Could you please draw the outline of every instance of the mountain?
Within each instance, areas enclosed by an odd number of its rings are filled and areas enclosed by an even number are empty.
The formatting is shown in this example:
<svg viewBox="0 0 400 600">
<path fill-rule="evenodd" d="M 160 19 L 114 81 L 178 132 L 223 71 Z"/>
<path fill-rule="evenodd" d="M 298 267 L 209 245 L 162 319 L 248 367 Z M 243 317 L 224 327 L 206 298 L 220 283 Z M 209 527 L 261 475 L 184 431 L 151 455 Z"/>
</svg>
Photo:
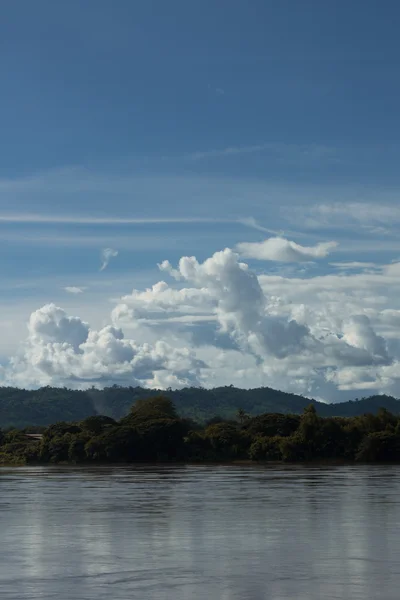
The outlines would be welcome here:
<svg viewBox="0 0 400 600">
<path fill-rule="evenodd" d="M 114 386 L 100 390 L 93 388 L 83 391 L 46 387 L 35 390 L 26 390 L 8 387 L 0 388 L 0 427 L 24 427 L 29 425 L 42 426 L 61 421 L 78 421 L 95 414 L 102 414 L 118 419 L 127 414 L 137 399 L 162 394 L 171 398 L 180 415 L 202 422 L 217 416 L 234 419 L 239 407 L 250 415 L 265 413 L 289 413 L 300 414 L 308 404 L 313 404 L 320 416 L 356 416 L 367 412 L 376 413 L 380 407 L 384 407 L 394 414 L 400 414 L 400 401 L 390 396 L 378 395 L 337 404 L 326 404 L 297 395 L 276 390 L 267 387 L 247 390 L 239 389 L 232 386 L 221 387 L 207 390 L 200 388 L 187 388 L 180 390 L 152 390 L 140 388 Z"/>
</svg>

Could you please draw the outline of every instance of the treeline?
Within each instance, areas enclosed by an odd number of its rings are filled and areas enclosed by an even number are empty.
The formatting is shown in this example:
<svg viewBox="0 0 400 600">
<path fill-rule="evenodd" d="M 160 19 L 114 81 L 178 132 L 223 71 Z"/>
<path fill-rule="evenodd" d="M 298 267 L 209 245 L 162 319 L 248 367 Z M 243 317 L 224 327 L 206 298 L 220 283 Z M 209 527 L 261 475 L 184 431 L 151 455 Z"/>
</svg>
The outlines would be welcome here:
<svg viewBox="0 0 400 600">
<path fill-rule="evenodd" d="M 41 463 L 45 464 L 70 463 L 114 463 L 199 461 L 204 462 L 248 460 L 263 461 L 306 462 L 313 461 L 400 461 L 400 418 L 383 408 L 376 414 L 367 414 L 355 417 L 322 417 L 318 415 L 314 406 L 310 404 L 301 415 L 272 413 L 251 417 L 242 409 L 237 410 L 236 420 L 214 419 L 202 426 L 191 420 L 180 417 L 170 399 L 162 395 L 137 401 L 127 416 L 117 421 L 107 416 L 92 416 L 77 422 L 59 422 L 43 429 L 41 438 L 32 436 L 27 430 L 0 431 L 0 460 L 1 464 Z"/>
<path fill-rule="evenodd" d="M 217 414 L 226 420 L 235 420 L 238 406 L 242 407 L 250 417 L 266 413 L 301 414 L 307 404 L 312 403 L 320 416 L 357 416 L 368 412 L 375 413 L 382 405 L 394 414 L 400 414 L 400 402 L 393 397 L 377 395 L 358 400 L 334 404 L 326 404 L 297 395 L 276 390 L 266 387 L 246 390 L 228 386 L 211 389 L 205 389 L 192 387 L 179 390 L 154 390 L 137 387 L 123 387 L 115 385 L 104 389 L 71 390 L 66 388 L 45 387 L 35 390 L 27 390 L 11 387 L 0 387 L 0 428 L 16 427 L 20 429 L 29 425 L 46 426 L 59 421 L 81 421 L 90 416 L 105 415 L 118 421 L 128 414 L 133 403 L 137 400 L 163 394 L 173 402 L 180 417 L 194 420 L 204 424 Z"/>
</svg>

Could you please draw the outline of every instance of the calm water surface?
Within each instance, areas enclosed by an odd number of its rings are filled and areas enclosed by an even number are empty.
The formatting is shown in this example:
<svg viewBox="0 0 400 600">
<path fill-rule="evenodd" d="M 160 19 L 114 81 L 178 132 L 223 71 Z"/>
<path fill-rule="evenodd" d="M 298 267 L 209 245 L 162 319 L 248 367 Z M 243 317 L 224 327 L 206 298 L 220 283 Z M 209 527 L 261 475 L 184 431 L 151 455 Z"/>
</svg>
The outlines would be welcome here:
<svg viewBox="0 0 400 600">
<path fill-rule="evenodd" d="M 181 466 L 83 469 L 75 468 L 42 468 L 0 469 L 0 600 L 103 600 L 237 600 L 263 600 L 398 599 L 400 595 L 400 467 L 331 467 L 327 468 L 232 466 Z"/>
</svg>

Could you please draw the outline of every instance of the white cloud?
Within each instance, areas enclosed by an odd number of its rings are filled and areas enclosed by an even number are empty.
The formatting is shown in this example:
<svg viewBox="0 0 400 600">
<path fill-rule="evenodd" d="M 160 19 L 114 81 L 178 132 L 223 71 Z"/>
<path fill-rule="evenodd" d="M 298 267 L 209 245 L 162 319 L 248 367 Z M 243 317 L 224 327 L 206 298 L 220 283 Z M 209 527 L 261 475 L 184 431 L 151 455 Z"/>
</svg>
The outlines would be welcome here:
<svg viewBox="0 0 400 600">
<path fill-rule="evenodd" d="M 378 380 L 385 383 L 383 390 L 394 392 L 395 379 L 382 378 L 382 370 L 395 363 L 400 355 L 400 350 L 390 354 L 386 338 L 377 333 L 398 317 L 397 313 L 380 312 L 389 301 L 385 294 L 389 283 L 397 299 L 395 286 L 400 286 L 396 265 L 390 265 L 372 273 L 329 275 L 301 279 L 267 275 L 256 276 L 231 250 L 227 249 L 200 263 L 193 257 L 183 257 L 175 269 L 167 262 L 163 263 L 163 270 L 170 273 L 178 282 L 193 285 L 179 290 L 170 288 L 164 281 L 151 289 L 151 320 L 149 327 L 157 326 L 166 331 L 174 325 L 170 320 L 181 312 L 188 317 L 186 330 L 192 343 L 196 343 L 195 335 L 190 336 L 193 325 L 190 321 L 190 314 L 199 315 L 201 304 L 210 327 L 217 323 L 220 333 L 229 335 L 240 349 L 241 356 L 254 357 L 256 366 L 240 370 L 240 379 L 235 369 L 226 367 L 204 373 L 205 384 L 247 381 L 248 386 L 264 384 L 335 401 L 346 388 L 339 381 L 342 369 L 352 370 L 355 383 L 359 377 L 361 389 L 365 390 L 369 380 L 371 389 L 376 389 Z M 141 307 L 140 321 L 146 324 L 146 312 L 139 292 L 134 292 L 128 301 Z M 231 349 L 229 362 L 237 351 Z M 169 308 L 166 299 L 170 295 Z M 185 330 L 179 329 L 182 336 Z M 190 309 L 187 304 L 190 297 Z"/>
<path fill-rule="evenodd" d="M 101 251 L 102 263 L 100 268 L 100 272 L 106 269 L 110 262 L 112 258 L 114 258 L 118 255 L 118 251 L 114 249 L 110 248 L 106 248 Z"/>
<path fill-rule="evenodd" d="M 28 337 L 19 354 L 12 358 L 2 375 L 3 382 L 29 386 L 51 384 L 81 386 L 114 382 L 149 386 L 178 387 L 187 384 L 209 386 L 233 383 L 245 387 L 265 385 L 333 401 L 357 395 L 357 390 L 373 390 L 396 394 L 400 389 L 400 263 L 392 263 L 373 270 L 348 271 L 316 276 L 305 273 L 302 277 L 265 274 L 258 275 L 232 250 L 227 248 L 200 262 L 195 257 L 183 256 L 176 267 L 166 260 L 159 265 L 164 275 L 172 277 L 171 282 L 160 281 L 145 289 L 135 289 L 117 302 L 109 319 L 95 329 L 78 317 L 72 317 L 53 303 L 33 312 L 29 320 Z M 91 298 L 78 297 L 89 316 Z"/>
<path fill-rule="evenodd" d="M 373 357 L 377 357 L 387 363 L 389 359 L 385 340 L 380 336 L 376 334 L 371 325 L 370 319 L 365 315 L 353 315 L 348 321 L 343 323 L 343 339 L 351 346 L 365 350 Z"/>
<path fill-rule="evenodd" d="M 52 341 L 55 343 L 66 343 L 77 349 L 81 344 L 85 342 L 88 336 L 89 328 L 88 324 L 82 321 L 77 317 L 69 317 L 62 309 L 57 307 L 53 304 L 49 304 L 31 314 L 28 326 L 30 340 L 34 343 L 44 341 Z"/>
<path fill-rule="evenodd" d="M 187 348 L 174 348 L 162 341 L 157 341 L 153 346 L 147 343 L 141 344 L 131 339 L 126 339 L 122 331 L 114 327 L 108 326 L 96 331 L 77 317 L 68 316 L 62 308 L 49 304 L 34 312 L 30 318 L 28 328 L 29 335 L 20 355 L 12 359 L 6 373 L 7 380 L 23 385 L 65 384 L 79 386 L 95 382 L 106 384 L 110 382 L 151 386 L 162 380 L 173 380 L 176 386 L 199 384 L 198 373 L 204 363 L 195 357 L 193 351 Z"/>
<path fill-rule="evenodd" d="M 75 286 L 67 286 L 63 288 L 65 291 L 71 294 L 80 294 L 84 292 L 84 288 Z"/>
<path fill-rule="evenodd" d="M 386 325 L 393 329 L 393 328 L 397 329 L 400 328 L 400 310 L 383 309 L 379 316 L 381 322 Z"/>
<path fill-rule="evenodd" d="M 244 242 L 237 244 L 237 249 L 244 258 L 251 258 L 259 260 L 267 260 L 283 262 L 303 262 L 312 261 L 318 258 L 323 258 L 336 248 L 337 243 L 333 241 L 322 243 L 309 247 L 303 246 L 294 242 L 281 237 L 272 237 L 258 243 Z"/>
<path fill-rule="evenodd" d="M 363 269 L 376 269 L 380 267 L 376 263 L 370 262 L 350 261 L 346 262 L 344 261 L 342 262 L 334 262 L 328 263 L 332 266 L 342 270 Z"/>
<path fill-rule="evenodd" d="M 400 225 L 400 210 L 397 203 L 397 199 L 392 203 L 386 203 L 381 201 L 369 202 L 357 202 L 353 201 L 345 202 L 333 202 L 308 205 L 287 206 L 282 209 L 288 221 L 294 223 L 298 226 L 301 224 L 311 229 L 331 228 L 352 229 L 356 226 L 360 227 L 372 234 L 381 235 L 389 235 L 391 227 Z"/>
<path fill-rule="evenodd" d="M 280 359 L 296 356 L 295 361 L 313 360 L 319 366 L 342 364 L 347 361 L 355 365 L 388 362 L 387 354 L 383 352 L 372 346 L 373 330 L 365 322 L 364 316 L 355 316 L 345 331 L 341 319 L 323 319 L 319 316 L 319 324 L 313 323 L 315 315 L 311 311 L 309 320 L 296 306 L 287 306 L 284 298 L 276 299 L 261 288 L 260 279 L 243 263 L 239 262 L 238 257 L 231 249 L 216 253 L 202 264 L 193 257 L 182 257 L 176 270 L 167 262 L 162 263 L 163 270 L 169 272 L 177 280 L 192 283 L 192 288 L 171 289 L 164 281 L 143 293 L 135 292 L 122 300 L 126 303 L 115 308 L 114 317 L 123 313 L 128 320 L 142 319 L 142 323 L 151 317 L 153 323 L 156 318 L 167 327 L 170 318 L 183 313 L 187 315 L 208 315 L 209 321 L 216 320 L 221 333 L 229 335 L 244 352 L 249 352 L 262 361 L 271 356 Z"/>
</svg>

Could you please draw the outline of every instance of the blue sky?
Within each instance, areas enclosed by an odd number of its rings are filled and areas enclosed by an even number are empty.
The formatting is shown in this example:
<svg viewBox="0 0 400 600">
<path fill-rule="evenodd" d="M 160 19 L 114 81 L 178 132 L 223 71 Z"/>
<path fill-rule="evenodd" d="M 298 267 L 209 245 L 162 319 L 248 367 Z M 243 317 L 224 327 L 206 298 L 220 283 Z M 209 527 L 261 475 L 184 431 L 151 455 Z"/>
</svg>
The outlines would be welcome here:
<svg viewBox="0 0 400 600">
<path fill-rule="evenodd" d="M 264 285 L 276 286 L 279 277 L 285 287 L 265 292 L 268 314 L 293 319 L 306 307 L 310 314 L 302 319 L 318 341 L 325 332 L 367 351 L 370 346 L 360 333 L 345 334 L 347 325 L 332 315 L 343 313 L 349 321 L 362 314 L 368 318 L 375 336 L 384 335 L 390 356 L 376 376 L 377 355 L 351 378 L 340 364 L 315 364 L 313 374 L 300 374 L 294 359 L 291 381 L 280 378 L 283 362 L 261 374 L 249 363 L 249 372 L 234 383 L 275 385 L 332 400 L 363 390 L 396 390 L 394 329 L 384 331 L 382 311 L 399 311 L 395 267 L 400 256 L 399 157 L 400 144 L 398 2 L 357 1 L 349 2 L 239 0 L 171 1 L 96 0 L 60 2 L 45 0 L 3 0 L 0 26 L 2 89 L 0 100 L 0 284 L 2 312 L 0 353 L 8 382 L 23 382 L 7 370 L 10 358 L 18 354 L 27 334 L 26 326 L 30 313 L 52 302 L 98 329 L 112 323 L 110 313 L 132 289 L 141 292 L 163 278 L 157 265 L 166 259 L 175 267 L 182 256 L 196 256 L 200 263 L 227 247 L 236 251 L 240 243 L 258 244 L 276 236 L 307 249 L 335 241 L 328 251 L 297 252 L 293 261 L 282 249 L 258 248 L 241 257 Z M 142 313 L 130 334 L 138 344 L 153 343 L 161 337 L 175 348 L 183 343 L 207 364 L 206 349 L 197 347 L 186 333 L 167 330 Z M 235 375 L 224 365 L 218 374 L 204 368 L 200 384 L 231 383 Z M 235 328 L 235 351 L 254 358 L 257 353 L 245 344 Z M 295 292 L 303 279 L 312 290 L 299 301 Z M 105 269 L 100 271 L 104 248 L 116 250 Z M 219 322 L 212 336 L 227 336 L 226 322 Z M 330 317 L 320 315 L 334 296 Z M 138 380 L 148 385 L 163 382 L 150 377 Z M 355 289 L 350 292 L 344 283 L 353 278 Z M 55 342 L 47 332 L 40 344 Z M 181 276 L 174 289 L 190 281 Z M 43 380 L 33 377 L 25 383 L 32 385 Z M 312 294 L 318 284 L 318 306 Z"/>
<path fill-rule="evenodd" d="M 184 155 L 234 147 L 253 147 L 259 145 L 317 146 L 321 149 L 322 171 L 313 181 L 360 179 L 368 184 L 390 178 L 397 182 L 396 161 L 399 127 L 398 102 L 399 84 L 398 75 L 399 46 L 397 33 L 398 3 L 386 1 L 384 11 L 378 2 L 364 1 L 327 3 L 315 1 L 283 2 L 222 0 L 218 2 L 154 1 L 144 2 L 97 0 L 61 2 L 41 1 L 4 1 L 1 22 L 3 92 L 1 102 L 3 149 L 0 156 L 3 177 L 29 175 L 33 172 L 75 165 L 115 168 L 134 159 L 139 170 L 169 172 L 180 169 L 190 173 L 263 177 L 310 182 L 302 160 L 288 172 L 284 164 L 267 167 L 263 151 L 220 161 L 208 159 L 196 166 L 184 164 Z M 366 161 L 377 166 L 373 174 L 363 167 Z M 295 148 L 289 158 L 296 163 Z M 330 154 L 339 153 L 336 162 Z"/>
</svg>

